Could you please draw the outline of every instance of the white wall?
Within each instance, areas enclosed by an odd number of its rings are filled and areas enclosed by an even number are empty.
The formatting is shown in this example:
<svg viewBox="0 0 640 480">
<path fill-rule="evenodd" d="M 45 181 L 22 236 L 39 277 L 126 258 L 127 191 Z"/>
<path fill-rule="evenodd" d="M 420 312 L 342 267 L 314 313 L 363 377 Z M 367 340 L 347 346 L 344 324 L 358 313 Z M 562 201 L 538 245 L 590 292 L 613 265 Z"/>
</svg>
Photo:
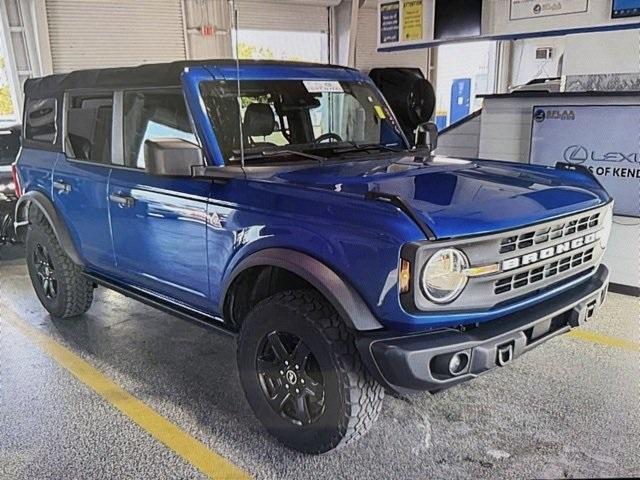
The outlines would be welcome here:
<svg viewBox="0 0 640 480">
<path fill-rule="evenodd" d="M 565 37 L 565 53 L 563 75 L 609 74 L 622 73 L 640 73 L 640 29 L 572 35 Z"/>
<path fill-rule="evenodd" d="M 565 37 L 546 37 L 548 38 L 525 39 L 512 42 L 511 59 L 511 73 L 509 82 L 511 87 L 524 84 L 533 79 L 554 77 L 560 75 L 558 63 L 565 51 Z M 553 50 L 551 59 L 546 60 L 538 60 L 535 58 L 536 48 L 551 47 Z"/>
<path fill-rule="evenodd" d="M 229 3 L 225 0 L 183 0 L 184 4 L 185 22 L 186 29 L 188 58 L 193 59 L 220 58 L 228 58 L 232 57 L 230 10 Z M 213 36 L 203 36 L 200 31 L 203 24 L 209 24 L 213 26 L 216 32 Z"/>
<path fill-rule="evenodd" d="M 511 64 L 511 75 L 510 82 L 511 86 L 521 85 L 535 78 L 545 78 L 563 75 L 582 75 L 628 73 L 640 73 L 640 29 L 567 35 L 563 36 L 517 40 L 512 43 Z M 535 60 L 535 50 L 541 47 L 553 47 L 552 59 L 547 60 Z M 562 69 L 557 65 L 562 55 Z"/>
</svg>

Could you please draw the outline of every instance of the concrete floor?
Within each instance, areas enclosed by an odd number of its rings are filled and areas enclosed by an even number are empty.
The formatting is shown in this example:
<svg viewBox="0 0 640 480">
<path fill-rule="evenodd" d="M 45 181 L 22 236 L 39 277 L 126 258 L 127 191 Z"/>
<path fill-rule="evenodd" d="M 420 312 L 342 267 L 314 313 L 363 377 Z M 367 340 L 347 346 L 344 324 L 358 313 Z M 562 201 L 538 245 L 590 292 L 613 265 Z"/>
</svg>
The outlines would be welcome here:
<svg viewBox="0 0 640 480">
<path fill-rule="evenodd" d="M 487 478 L 640 477 L 640 353 L 637 348 L 624 349 L 567 337 L 557 338 L 516 361 L 477 380 L 433 396 L 422 394 L 403 399 L 387 396 L 381 417 L 372 431 L 356 445 L 321 457 L 305 456 L 285 449 L 267 435 L 253 416 L 238 385 L 234 342 L 101 288 L 91 311 L 78 321 L 51 320 L 33 294 L 22 259 L 0 261 L 0 479 L 56 478 L 204 478 L 200 471 L 153 438 L 74 377 L 5 320 L 13 310 L 25 321 L 69 348 L 170 421 L 258 479 L 313 478 L 373 478 L 396 479 L 433 478 Z M 611 294 L 604 309 L 588 329 L 640 344 L 639 299 Z"/>
</svg>

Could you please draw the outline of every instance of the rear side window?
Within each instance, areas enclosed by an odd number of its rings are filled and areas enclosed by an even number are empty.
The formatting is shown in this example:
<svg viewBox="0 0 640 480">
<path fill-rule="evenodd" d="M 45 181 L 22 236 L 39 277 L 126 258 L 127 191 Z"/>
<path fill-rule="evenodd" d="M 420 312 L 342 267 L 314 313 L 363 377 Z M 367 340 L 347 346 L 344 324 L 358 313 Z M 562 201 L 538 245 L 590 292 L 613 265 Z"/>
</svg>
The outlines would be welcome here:
<svg viewBox="0 0 640 480">
<path fill-rule="evenodd" d="M 25 116 L 25 139 L 44 144 L 52 144 L 56 143 L 57 131 L 56 121 L 57 101 L 53 98 L 30 100 L 26 101 Z"/>
<path fill-rule="evenodd" d="M 125 166 L 145 169 L 144 144 L 146 140 L 151 139 L 179 138 L 195 143 L 196 138 L 193 132 L 183 95 L 180 90 L 146 90 L 142 91 L 125 91 L 123 99 L 123 141 Z"/>
<path fill-rule="evenodd" d="M 106 94 L 77 95 L 69 95 L 66 123 L 67 127 L 66 146 L 67 155 L 78 160 L 109 164 L 112 156 L 111 147 L 112 143 L 113 93 Z"/>
</svg>

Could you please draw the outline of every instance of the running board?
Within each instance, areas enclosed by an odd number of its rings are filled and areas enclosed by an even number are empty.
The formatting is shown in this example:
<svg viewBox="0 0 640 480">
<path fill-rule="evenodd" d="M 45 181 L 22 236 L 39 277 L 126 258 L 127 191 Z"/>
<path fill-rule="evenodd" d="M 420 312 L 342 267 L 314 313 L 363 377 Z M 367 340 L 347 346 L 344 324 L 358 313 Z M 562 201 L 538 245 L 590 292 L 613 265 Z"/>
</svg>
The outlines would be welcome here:
<svg viewBox="0 0 640 480">
<path fill-rule="evenodd" d="M 223 320 L 222 318 L 210 315 L 188 307 L 179 305 L 163 299 L 143 290 L 133 287 L 125 287 L 113 281 L 94 273 L 85 272 L 84 275 L 92 281 L 99 285 L 165 312 L 188 321 L 198 326 L 209 329 L 235 337 L 237 333 L 222 324 Z"/>
</svg>

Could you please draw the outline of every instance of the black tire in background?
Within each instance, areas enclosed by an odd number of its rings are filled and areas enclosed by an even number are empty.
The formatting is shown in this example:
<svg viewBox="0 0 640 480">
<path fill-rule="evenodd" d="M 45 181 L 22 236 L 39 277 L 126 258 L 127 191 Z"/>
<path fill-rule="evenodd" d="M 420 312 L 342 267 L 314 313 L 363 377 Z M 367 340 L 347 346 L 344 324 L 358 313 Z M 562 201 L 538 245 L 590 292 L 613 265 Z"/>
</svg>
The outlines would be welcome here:
<svg viewBox="0 0 640 480">
<path fill-rule="evenodd" d="M 332 307 L 315 291 L 300 290 L 278 293 L 255 306 L 243 322 L 238 345 L 238 363 L 240 379 L 248 402 L 258 418 L 272 435 L 289 447 L 304 453 L 319 454 L 344 446 L 365 434 L 377 419 L 383 403 L 384 389 L 365 370 L 355 346 L 352 334 Z M 308 413 L 300 422 L 298 390 L 304 392 Z M 306 361 L 299 362 L 301 348 L 307 354 Z M 276 348 L 271 348 L 273 342 L 281 344 Z M 285 400 L 286 392 L 292 394 Z M 278 349 L 281 355 L 273 354 Z M 282 400 L 284 407 L 278 408 Z M 310 390 L 304 391 L 311 384 Z"/>
<path fill-rule="evenodd" d="M 69 318 L 78 316 L 86 312 L 92 306 L 94 285 L 83 274 L 80 268 L 71 261 L 59 244 L 51 227 L 42 216 L 35 214 L 27 231 L 26 242 L 26 260 L 31 281 L 37 296 L 44 307 L 52 316 L 62 318 Z"/>
</svg>

